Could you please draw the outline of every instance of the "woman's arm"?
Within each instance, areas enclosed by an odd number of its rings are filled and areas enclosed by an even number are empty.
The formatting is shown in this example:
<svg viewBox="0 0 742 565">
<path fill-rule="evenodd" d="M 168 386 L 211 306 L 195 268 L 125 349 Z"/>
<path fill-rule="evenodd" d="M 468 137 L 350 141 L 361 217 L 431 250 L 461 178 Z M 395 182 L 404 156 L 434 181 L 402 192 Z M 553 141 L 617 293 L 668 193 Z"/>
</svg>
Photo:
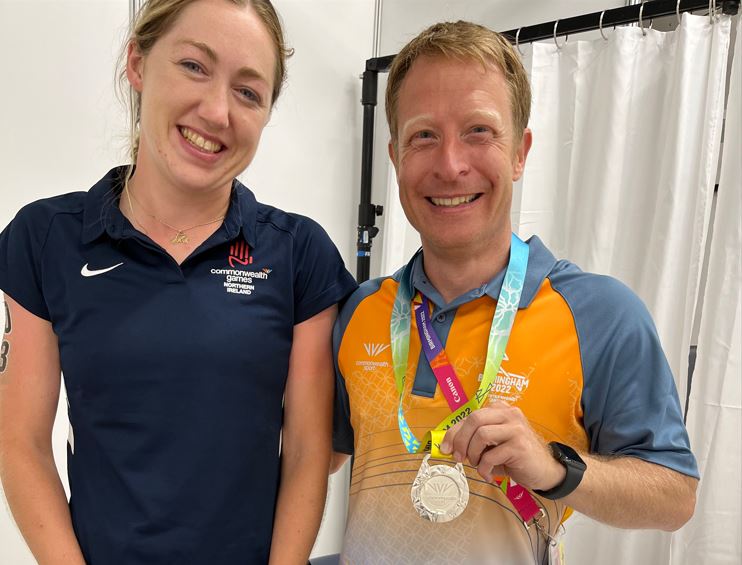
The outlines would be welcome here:
<svg viewBox="0 0 742 565">
<path fill-rule="evenodd" d="M 306 564 L 317 535 L 325 504 L 331 448 L 334 377 L 331 347 L 331 332 L 337 309 L 335 305 L 295 326 L 284 403 L 284 422 L 282 436 L 282 469 L 270 557 L 270 564 Z"/>
<path fill-rule="evenodd" d="M 9 318 L 4 336 L 2 372 L 0 372 L 0 477 L 14 519 L 39 565 L 84 565 L 84 559 L 73 530 L 67 499 L 57 471 L 52 452 L 51 435 L 59 397 L 60 383 L 60 366 L 57 340 L 50 323 L 32 314 L 6 296 L 6 314 Z"/>
</svg>

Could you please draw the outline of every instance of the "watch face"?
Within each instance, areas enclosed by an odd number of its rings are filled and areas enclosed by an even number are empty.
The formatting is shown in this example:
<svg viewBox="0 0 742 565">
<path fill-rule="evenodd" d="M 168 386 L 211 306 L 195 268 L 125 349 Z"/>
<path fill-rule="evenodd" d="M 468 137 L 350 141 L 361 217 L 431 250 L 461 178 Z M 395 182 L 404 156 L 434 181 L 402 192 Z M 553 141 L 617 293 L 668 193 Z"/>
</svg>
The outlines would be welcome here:
<svg viewBox="0 0 742 565">
<path fill-rule="evenodd" d="M 555 457 L 567 465 L 585 470 L 586 465 L 574 449 L 567 445 L 556 442 L 552 442 L 551 444 Z"/>
</svg>

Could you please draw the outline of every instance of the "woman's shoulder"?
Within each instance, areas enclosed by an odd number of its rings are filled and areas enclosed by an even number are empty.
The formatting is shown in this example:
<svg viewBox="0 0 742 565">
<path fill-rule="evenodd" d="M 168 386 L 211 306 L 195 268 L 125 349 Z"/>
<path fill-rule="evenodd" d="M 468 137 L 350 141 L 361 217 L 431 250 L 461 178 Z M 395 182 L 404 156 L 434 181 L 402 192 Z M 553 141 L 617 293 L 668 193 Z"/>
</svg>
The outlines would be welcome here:
<svg viewBox="0 0 742 565">
<path fill-rule="evenodd" d="M 84 209 L 87 192 L 83 191 L 77 191 L 64 194 L 42 198 L 31 202 L 23 206 L 18 212 L 17 217 L 29 218 L 46 219 L 51 218 L 58 214 L 69 213 L 73 214 L 82 212 Z"/>
<path fill-rule="evenodd" d="M 259 224 L 268 225 L 276 229 L 287 233 L 295 238 L 300 237 L 311 237 L 312 235 L 319 234 L 325 235 L 326 231 L 317 221 L 307 216 L 294 212 L 286 211 L 276 207 L 258 202 L 257 209 L 256 219 Z"/>
<path fill-rule="evenodd" d="M 42 229 L 49 226 L 58 215 L 71 215 L 82 214 L 84 210 L 86 193 L 81 191 L 43 198 L 31 202 L 21 207 L 10 224 L 16 227 L 20 227 L 38 229 Z"/>
</svg>

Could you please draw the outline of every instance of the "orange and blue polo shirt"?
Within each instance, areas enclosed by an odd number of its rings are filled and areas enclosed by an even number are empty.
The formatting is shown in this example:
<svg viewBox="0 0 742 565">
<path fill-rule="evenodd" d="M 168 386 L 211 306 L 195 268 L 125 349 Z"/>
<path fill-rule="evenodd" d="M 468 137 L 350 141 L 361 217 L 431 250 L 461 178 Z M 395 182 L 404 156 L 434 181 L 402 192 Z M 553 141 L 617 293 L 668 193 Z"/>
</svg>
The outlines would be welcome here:
<svg viewBox="0 0 742 565">
<path fill-rule="evenodd" d="M 636 294 L 613 278 L 583 272 L 571 262 L 556 259 L 537 237 L 529 239 L 529 260 L 523 292 L 506 353 L 490 395 L 521 409 L 534 429 L 547 441 L 560 441 L 581 451 L 637 457 L 698 478 L 697 466 L 689 446 L 675 384 L 650 315 Z M 447 523 L 431 523 L 419 518 L 410 501 L 410 489 L 423 455 L 408 454 L 401 440 L 396 417 L 398 402 L 390 345 L 390 319 L 401 272 L 364 283 L 344 305 L 333 332 L 337 380 L 334 450 L 354 455 L 347 526 L 342 557 L 344 563 L 542 563 L 547 545 L 534 527 L 526 528 L 498 486 L 485 482 L 472 466 L 464 465 L 471 490 L 468 508 L 456 519 Z M 469 398 L 476 392 L 484 369 L 489 328 L 505 272 L 447 304 L 425 276 L 422 252 L 413 257 L 412 284 L 433 303 L 432 322 Z M 450 412 L 422 350 L 413 316 L 403 410 L 413 432 L 420 438 Z M 533 496 L 546 513 L 546 527 L 556 537 L 566 509 L 562 503 Z"/>
</svg>

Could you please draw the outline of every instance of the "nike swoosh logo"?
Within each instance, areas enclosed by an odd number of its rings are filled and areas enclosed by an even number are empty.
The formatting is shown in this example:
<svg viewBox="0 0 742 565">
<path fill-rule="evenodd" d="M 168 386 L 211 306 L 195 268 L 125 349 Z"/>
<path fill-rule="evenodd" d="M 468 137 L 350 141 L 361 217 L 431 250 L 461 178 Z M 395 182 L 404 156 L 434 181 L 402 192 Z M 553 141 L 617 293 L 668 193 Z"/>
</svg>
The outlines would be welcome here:
<svg viewBox="0 0 742 565">
<path fill-rule="evenodd" d="M 87 263 L 82 267 L 81 272 L 82 277 L 91 277 L 103 274 L 108 272 L 124 264 L 122 262 L 107 268 L 95 270 L 90 270 Z"/>
</svg>

